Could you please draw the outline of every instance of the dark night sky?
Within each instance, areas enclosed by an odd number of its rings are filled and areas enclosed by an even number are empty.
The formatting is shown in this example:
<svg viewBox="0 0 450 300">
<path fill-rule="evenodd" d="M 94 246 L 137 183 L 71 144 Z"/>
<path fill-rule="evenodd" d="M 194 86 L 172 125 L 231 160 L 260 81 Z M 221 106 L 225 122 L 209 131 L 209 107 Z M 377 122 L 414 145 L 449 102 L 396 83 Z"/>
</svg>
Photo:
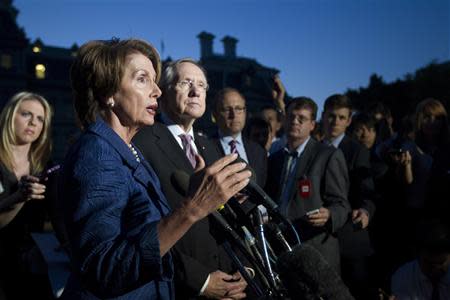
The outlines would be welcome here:
<svg viewBox="0 0 450 300">
<path fill-rule="evenodd" d="M 113 37 L 138 37 L 148 40 L 156 46 L 165 58 L 170 55 L 174 59 L 187 56 L 199 58 L 199 43 L 195 35 L 204 30 L 216 35 L 214 46 L 215 53 L 223 53 L 221 40 L 226 34 L 238 38 L 237 55 L 254 58 L 264 65 L 281 70 L 281 77 L 290 95 L 297 96 L 303 95 L 311 97 L 321 104 L 328 95 L 367 85 L 369 77 L 374 71 L 388 81 L 396 80 L 435 60 L 439 62 L 449 59 L 450 29 L 449 19 L 450 11 L 448 0 L 252 0 L 192 0 L 186 1 L 172 0 L 16 0 L 12 2 L 20 11 L 18 22 L 32 42 L 39 37 L 47 45 L 69 47 L 74 43 L 80 45 L 90 39 L 107 39 Z M 164 40 L 164 51 L 160 48 Z"/>
</svg>

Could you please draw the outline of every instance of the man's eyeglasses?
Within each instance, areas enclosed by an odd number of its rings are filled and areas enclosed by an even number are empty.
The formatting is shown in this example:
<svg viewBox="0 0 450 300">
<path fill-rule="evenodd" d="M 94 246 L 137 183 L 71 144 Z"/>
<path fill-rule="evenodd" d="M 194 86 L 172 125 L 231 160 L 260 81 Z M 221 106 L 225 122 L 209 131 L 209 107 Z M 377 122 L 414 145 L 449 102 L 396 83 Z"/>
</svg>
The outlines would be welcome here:
<svg viewBox="0 0 450 300">
<path fill-rule="evenodd" d="M 225 107 L 220 110 L 223 113 L 228 115 L 232 113 L 233 112 L 235 114 L 241 114 L 246 111 L 246 107 L 244 106 L 238 106 L 234 107 Z"/>
<path fill-rule="evenodd" d="M 209 89 L 209 85 L 206 83 L 202 81 L 195 81 L 188 79 L 184 80 L 183 80 L 176 83 L 176 85 L 180 90 L 185 91 L 191 90 L 194 86 L 202 91 L 206 91 L 205 92 Z"/>
<path fill-rule="evenodd" d="M 295 120 L 302 124 L 306 124 L 305 123 L 310 121 L 313 119 L 300 115 L 291 115 L 293 114 L 289 115 L 288 116 L 289 121 L 293 121 Z"/>
</svg>

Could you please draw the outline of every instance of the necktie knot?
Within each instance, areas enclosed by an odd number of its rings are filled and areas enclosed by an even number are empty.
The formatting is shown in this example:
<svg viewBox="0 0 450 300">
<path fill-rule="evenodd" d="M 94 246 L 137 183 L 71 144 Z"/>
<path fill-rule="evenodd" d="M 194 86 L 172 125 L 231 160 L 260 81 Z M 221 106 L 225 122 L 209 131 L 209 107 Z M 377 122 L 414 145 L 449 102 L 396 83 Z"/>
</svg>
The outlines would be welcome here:
<svg viewBox="0 0 450 300">
<path fill-rule="evenodd" d="M 190 144 L 192 140 L 192 139 L 191 135 L 187 134 L 180 134 L 179 136 L 181 139 L 184 147 L 185 144 Z"/>
<path fill-rule="evenodd" d="M 189 161 L 193 167 L 194 169 L 196 166 L 196 155 L 195 151 L 192 146 L 191 141 L 192 143 L 192 136 L 188 134 L 180 134 L 179 136 L 182 142 L 183 149 Z"/>
<path fill-rule="evenodd" d="M 229 143 L 230 147 L 230 153 L 234 153 L 238 154 L 237 147 L 236 148 L 237 141 L 233 139 L 233 141 L 232 139 Z"/>
</svg>

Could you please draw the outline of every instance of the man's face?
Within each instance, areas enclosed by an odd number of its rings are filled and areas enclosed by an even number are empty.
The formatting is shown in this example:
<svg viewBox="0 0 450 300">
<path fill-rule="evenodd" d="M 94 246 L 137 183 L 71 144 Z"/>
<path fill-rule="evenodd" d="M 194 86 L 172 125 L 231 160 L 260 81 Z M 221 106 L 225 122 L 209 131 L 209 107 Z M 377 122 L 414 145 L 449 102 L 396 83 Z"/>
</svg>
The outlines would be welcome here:
<svg viewBox="0 0 450 300">
<path fill-rule="evenodd" d="M 431 280 L 438 280 L 444 276 L 447 272 L 450 265 L 450 253 L 444 253 L 438 254 L 425 252 L 421 254 L 419 258 L 419 262 L 422 272 Z"/>
<path fill-rule="evenodd" d="M 234 136 L 240 133 L 243 129 L 245 125 L 246 119 L 246 112 L 245 99 L 237 92 L 232 91 L 226 93 L 223 97 L 221 102 L 217 104 L 215 116 L 219 128 L 223 134 L 230 135 Z"/>
<path fill-rule="evenodd" d="M 329 139 L 333 139 L 339 136 L 344 133 L 351 122 L 350 110 L 347 108 L 338 108 L 336 109 L 328 109 L 324 112 L 322 120 L 323 122 L 325 136 Z"/>
<path fill-rule="evenodd" d="M 298 140 L 303 142 L 305 140 L 309 137 L 315 126 L 315 120 L 312 119 L 312 114 L 309 109 L 301 108 L 299 109 L 289 108 L 287 112 L 285 123 L 285 129 L 288 139 L 293 140 Z"/>
<path fill-rule="evenodd" d="M 370 127 L 370 128 L 365 125 L 361 124 L 358 124 L 354 130 L 354 135 L 357 140 L 364 145 L 370 150 L 373 146 L 375 142 L 376 138 L 376 133 L 375 129 Z"/>
<path fill-rule="evenodd" d="M 167 96 L 163 98 L 168 102 L 164 105 L 171 116 L 179 120 L 187 120 L 198 119 L 204 114 L 206 106 L 206 101 L 207 80 L 202 70 L 194 64 L 189 62 L 182 62 L 177 68 L 175 77 L 177 81 L 172 83 L 167 92 Z"/>
</svg>

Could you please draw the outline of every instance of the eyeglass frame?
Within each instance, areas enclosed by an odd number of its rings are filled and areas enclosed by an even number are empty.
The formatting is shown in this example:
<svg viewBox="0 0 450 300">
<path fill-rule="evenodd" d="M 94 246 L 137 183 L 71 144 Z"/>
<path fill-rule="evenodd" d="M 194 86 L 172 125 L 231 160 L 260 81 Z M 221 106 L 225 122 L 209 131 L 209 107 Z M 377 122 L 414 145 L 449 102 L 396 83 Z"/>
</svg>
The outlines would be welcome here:
<svg viewBox="0 0 450 300">
<path fill-rule="evenodd" d="M 232 112 L 235 114 L 240 115 L 246 112 L 246 106 L 237 106 L 233 107 L 225 107 L 219 110 L 222 113 L 228 115 Z"/>
<path fill-rule="evenodd" d="M 189 79 L 185 79 L 175 83 L 173 86 L 179 87 L 181 91 L 190 91 L 194 86 L 205 92 L 206 92 L 209 90 L 209 86 L 207 82 L 199 81 L 198 83 L 194 80 Z M 200 85 L 202 84 L 206 85 L 204 86 Z"/>
<path fill-rule="evenodd" d="M 305 124 L 306 122 L 313 121 L 313 119 L 311 118 L 306 117 L 302 116 L 298 116 L 293 114 L 288 114 L 287 118 L 290 122 L 291 121 L 295 120 L 301 124 Z"/>
</svg>

